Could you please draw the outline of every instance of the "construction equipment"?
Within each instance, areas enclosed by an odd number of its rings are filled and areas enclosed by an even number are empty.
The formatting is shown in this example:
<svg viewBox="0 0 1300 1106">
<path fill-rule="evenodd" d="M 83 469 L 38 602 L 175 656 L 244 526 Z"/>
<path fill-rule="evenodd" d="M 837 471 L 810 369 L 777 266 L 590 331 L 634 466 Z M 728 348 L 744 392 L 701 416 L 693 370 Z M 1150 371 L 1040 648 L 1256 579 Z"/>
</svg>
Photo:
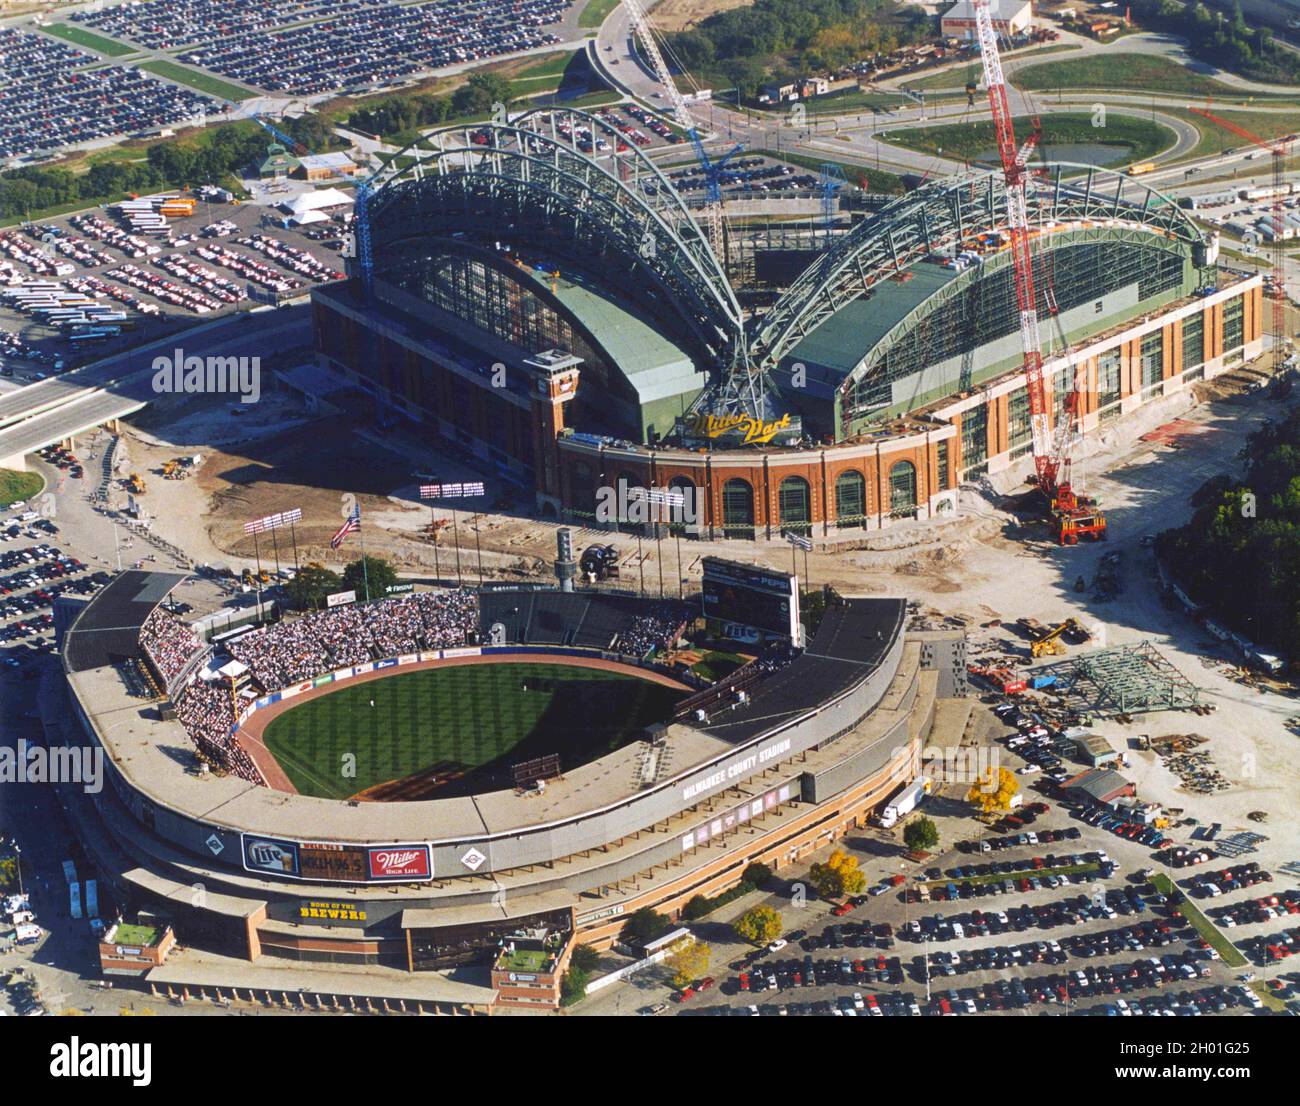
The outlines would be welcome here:
<svg viewBox="0 0 1300 1106">
<path fill-rule="evenodd" d="M 147 489 L 145 482 L 137 473 L 131 473 L 128 478 L 127 483 L 128 490 L 133 493 L 138 495 L 146 493 Z"/>
<path fill-rule="evenodd" d="M 1067 620 L 1039 637 L 1035 638 L 1031 643 L 1031 655 L 1035 660 L 1045 656 L 1061 656 L 1067 653 L 1066 645 L 1060 639 L 1062 635 L 1070 626 L 1071 620 Z"/>
<path fill-rule="evenodd" d="M 743 148 L 738 144 L 719 161 L 712 161 L 704 148 L 696 123 L 687 106 L 685 98 L 676 86 L 653 32 L 653 28 L 640 0 L 621 0 L 628 15 L 632 31 L 641 41 L 656 76 L 670 102 L 675 120 L 686 132 L 705 177 L 706 201 L 701 212 L 703 227 L 715 257 L 721 262 L 726 258 L 720 180 L 720 173 L 730 159 Z"/>
<path fill-rule="evenodd" d="M 1271 220 L 1270 218 L 1272 273 L 1266 293 L 1272 304 L 1270 333 L 1272 346 L 1274 372 L 1281 370 L 1285 357 L 1286 330 L 1284 312 L 1287 297 L 1285 290 L 1285 254 L 1283 248 L 1284 209 L 1283 204 L 1285 190 L 1284 175 L 1285 159 L 1290 155 L 1297 136 L 1293 134 L 1274 140 L 1265 139 L 1237 124 L 1211 113 L 1207 108 L 1191 108 L 1194 112 L 1269 152 L 1272 158 Z"/>
<path fill-rule="evenodd" d="M 973 5 L 985 84 L 988 94 L 1005 185 L 1008 230 L 1013 258 L 1013 271 L 1020 322 L 1021 342 L 1037 485 L 1054 520 L 1058 544 L 1076 544 L 1080 539 L 1103 540 L 1106 536 L 1106 518 L 1079 497 L 1069 483 L 1069 451 L 1072 440 L 1072 413 L 1064 418 L 1053 441 L 1043 363 L 1028 215 L 1027 184 L 1030 175 L 1026 164 L 1042 133 L 1037 117 L 1032 115 L 1033 131 L 1022 147 L 1017 148 L 1011 111 L 988 0 L 975 0 Z"/>
</svg>

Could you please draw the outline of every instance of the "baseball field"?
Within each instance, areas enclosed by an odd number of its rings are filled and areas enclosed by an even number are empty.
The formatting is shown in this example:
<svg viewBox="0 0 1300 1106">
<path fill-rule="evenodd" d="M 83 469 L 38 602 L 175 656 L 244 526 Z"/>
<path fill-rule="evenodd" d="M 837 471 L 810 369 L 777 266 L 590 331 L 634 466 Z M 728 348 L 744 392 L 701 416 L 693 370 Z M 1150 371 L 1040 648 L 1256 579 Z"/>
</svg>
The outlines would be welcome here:
<svg viewBox="0 0 1300 1106">
<path fill-rule="evenodd" d="M 558 752 L 565 770 L 605 754 L 638 737 L 645 725 L 668 718 L 682 691 L 616 672 L 548 663 L 511 663 L 436 667 L 350 685 L 306 701 L 271 720 L 262 741 L 301 794 L 336 799 L 355 797 L 373 801 L 398 801 L 450 796 L 510 786 L 510 765 L 538 756 Z"/>
</svg>

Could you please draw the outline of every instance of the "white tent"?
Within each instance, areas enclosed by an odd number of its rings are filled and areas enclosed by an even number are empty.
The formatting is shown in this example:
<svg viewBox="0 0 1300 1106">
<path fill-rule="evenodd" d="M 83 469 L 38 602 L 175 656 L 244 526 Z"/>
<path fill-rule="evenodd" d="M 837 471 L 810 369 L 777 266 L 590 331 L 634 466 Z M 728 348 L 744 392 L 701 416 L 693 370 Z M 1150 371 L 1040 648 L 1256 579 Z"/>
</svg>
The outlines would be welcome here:
<svg viewBox="0 0 1300 1106">
<path fill-rule="evenodd" d="M 243 663 L 233 659 L 217 670 L 220 676 L 232 679 L 239 677 L 248 671 L 247 666 Z"/>
<path fill-rule="evenodd" d="M 319 210 L 310 210 L 297 215 L 288 216 L 283 222 L 288 226 L 303 226 L 330 221 L 330 216 Z"/>
<path fill-rule="evenodd" d="M 293 199 L 280 204 L 281 209 L 292 216 L 297 217 L 309 212 L 353 204 L 354 200 L 352 196 L 338 189 L 326 188 L 301 194 Z"/>
</svg>

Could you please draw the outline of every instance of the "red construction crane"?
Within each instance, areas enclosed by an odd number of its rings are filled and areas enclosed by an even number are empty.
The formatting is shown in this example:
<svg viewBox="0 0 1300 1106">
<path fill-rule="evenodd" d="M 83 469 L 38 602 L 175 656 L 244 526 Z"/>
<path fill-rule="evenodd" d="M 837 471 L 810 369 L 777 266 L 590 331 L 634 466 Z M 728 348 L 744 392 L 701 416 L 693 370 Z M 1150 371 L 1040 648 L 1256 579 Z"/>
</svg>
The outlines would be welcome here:
<svg viewBox="0 0 1300 1106">
<path fill-rule="evenodd" d="M 985 84 L 990 102 L 998 149 L 1004 172 L 1008 227 L 1020 324 L 1023 363 L 1030 416 L 1032 447 L 1038 486 L 1056 523 L 1057 542 L 1075 545 L 1080 538 L 1103 539 L 1106 533 L 1105 519 L 1077 496 L 1068 481 L 1069 455 L 1076 404 L 1071 396 L 1063 412 L 1064 431 L 1053 440 L 1043 364 L 1028 218 L 1027 181 L 1030 175 L 1026 165 L 1042 131 L 1036 117 L 1031 116 L 1034 130 L 1023 146 L 1017 148 L 1011 111 L 988 0 L 973 0 Z"/>
<path fill-rule="evenodd" d="M 1271 331 L 1274 371 L 1279 369 L 1285 356 L 1284 345 L 1286 334 L 1284 311 L 1286 301 L 1285 284 L 1285 254 L 1282 246 L 1284 179 L 1284 164 L 1296 139 L 1296 134 L 1272 140 L 1265 139 L 1237 124 L 1213 114 L 1206 108 L 1190 108 L 1191 111 L 1208 119 L 1236 135 L 1270 152 L 1272 159 L 1272 187 L 1271 244 L 1272 264 L 1271 287 L 1267 290 L 1272 306 Z"/>
</svg>

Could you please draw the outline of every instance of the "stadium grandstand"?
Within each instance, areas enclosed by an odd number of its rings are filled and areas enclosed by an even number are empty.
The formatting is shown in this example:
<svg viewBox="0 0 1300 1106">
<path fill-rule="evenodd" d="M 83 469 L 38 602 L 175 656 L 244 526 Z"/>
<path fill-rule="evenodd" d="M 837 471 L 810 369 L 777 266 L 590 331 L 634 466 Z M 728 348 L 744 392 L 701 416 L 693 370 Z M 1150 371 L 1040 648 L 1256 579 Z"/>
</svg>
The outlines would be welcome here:
<svg viewBox="0 0 1300 1106">
<path fill-rule="evenodd" d="M 432 1010 L 487 1010 L 498 1005 L 558 1005 L 560 976 L 575 943 L 610 945 L 628 913 L 647 905 L 674 914 L 693 896 L 726 890 L 754 860 L 781 868 L 861 823 L 914 775 L 942 696 L 964 694 L 964 638 L 958 633 L 912 640 L 902 599 L 844 599 L 834 596 L 805 647 L 776 636 L 727 677 L 711 685 L 671 661 L 701 626 L 700 605 L 585 592 L 434 589 L 282 619 L 214 645 L 168 608 L 180 575 L 133 571 L 120 574 L 79 613 L 65 640 L 66 708 L 51 703 L 52 739 L 104 747 L 109 785 L 96 795 L 68 792 L 65 802 L 108 898 L 169 920 L 185 945 L 242 961 L 250 979 L 289 960 L 308 976 L 320 961 L 358 966 L 352 985 L 364 992 L 369 965 L 388 970 L 387 986 Z M 416 731 L 450 727 L 460 757 L 481 740 L 478 712 L 491 711 L 494 734 L 517 718 L 537 719 L 550 746 L 489 747 L 462 776 L 435 762 L 432 791 L 410 792 L 411 780 L 395 781 L 347 801 L 298 790 L 270 750 L 278 723 L 347 702 L 368 725 L 381 699 L 384 741 L 395 742 L 403 720 L 383 698 L 425 679 L 443 680 L 435 713 L 415 716 Z M 526 981 L 495 970 L 503 940 L 544 935 L 555 970 Z M 641 730 L 583 745 L 589 735 L 630 712 L 600 708 L 611 694 L 667 708 Z M 482 894 L 485 876 L 504 891 L 504 911 Z M 148 676 L 150 697 L 122 675 L 125 665 Z M 198 878 L 207 890 L 199 901 L 184 891 Z M 329 735 L 306 728 L 308 751 Z M 477 970 L 473 987 L 454 971 Z"/>
</svg>

